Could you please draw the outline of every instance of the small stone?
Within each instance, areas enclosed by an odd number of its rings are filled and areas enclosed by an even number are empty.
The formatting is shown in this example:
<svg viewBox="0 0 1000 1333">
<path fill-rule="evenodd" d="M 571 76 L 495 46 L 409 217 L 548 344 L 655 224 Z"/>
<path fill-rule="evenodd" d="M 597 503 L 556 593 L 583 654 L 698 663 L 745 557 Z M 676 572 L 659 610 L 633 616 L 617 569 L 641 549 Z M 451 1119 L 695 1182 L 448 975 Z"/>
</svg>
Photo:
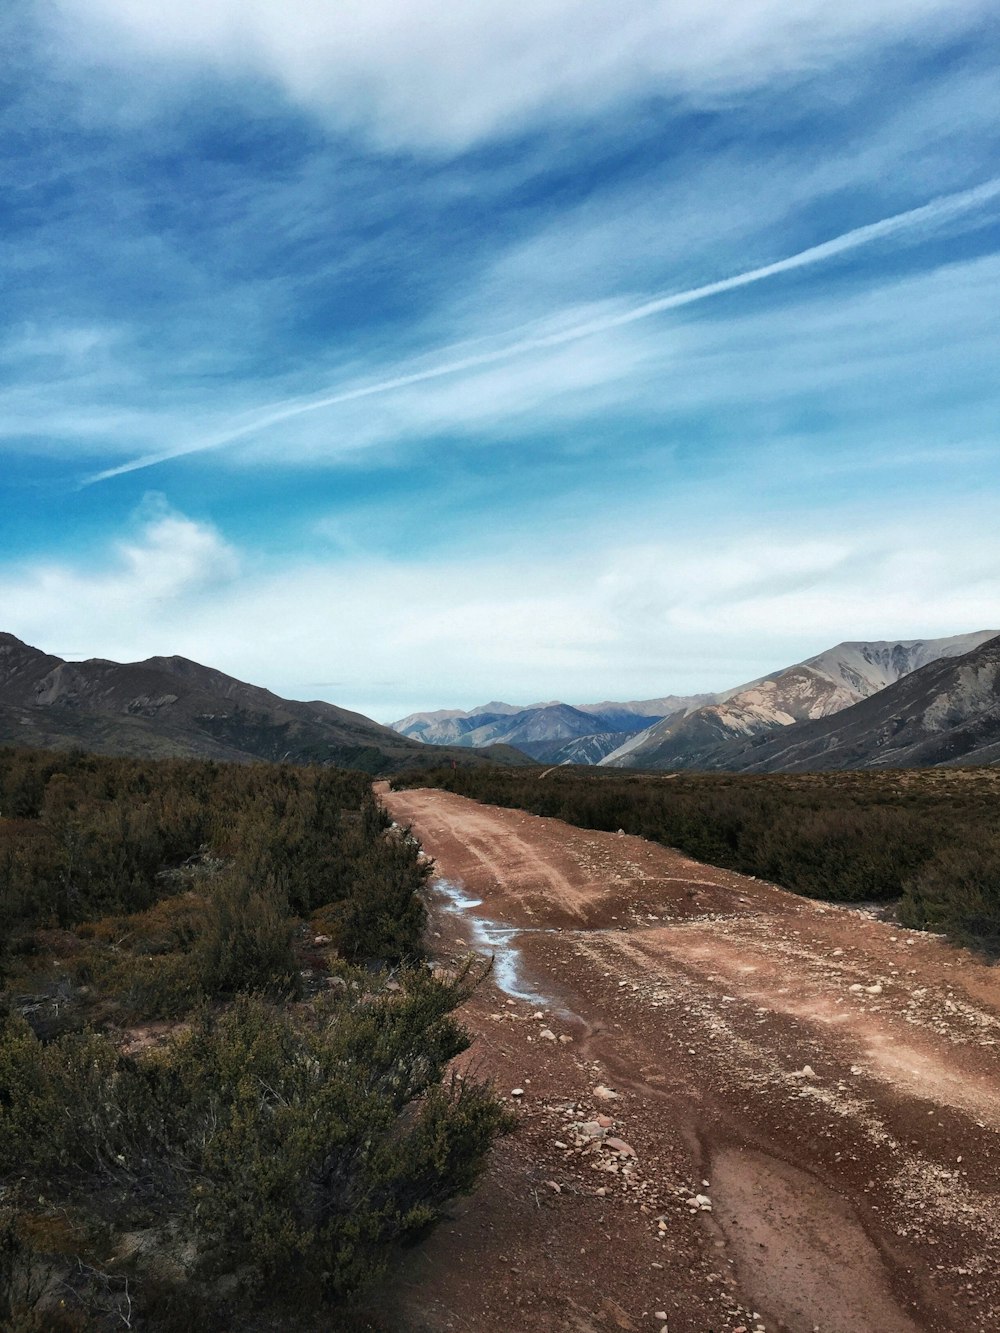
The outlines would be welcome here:
<svg viewBox="0 0 1000 1333">
<path fill-rule="evenodd" d="M 560 1184 L 553 1180 L 547 1180 L 544 1185 L 556 1193 L 561 1193 L 562 1188 Z"/>
<path fill-rule="evenodd" d="M 532 1016 L 533 1021 L 538 1021 L 543 1022 L 545 1017 L 544 1013 L 540 1011 L 536 1011 Z"/>
<path fill-rule="evenodd" d="M 520 1087 L 516 1087 L 511 1090 L 511 1096 L 516 1097 L 522 1097 L 524 1094 L 524 1089 Z"/>
<path fill-rule="evenodd" d="M 573 1039 L 572 1037 L 565 1034 L 560 1034 L 558 1038 L 559 1043 L 566 1044 L 572 1043 Z"/>
<path fill-rule="evenodd" d="M 619 1094 L 604 1085 L 599 1085 L 593 1089 L 594 1097 L 602 1101 L 611 1101 L 619 1099 Z"/>
<path fill-rule="evenodd" d="M 331 943 L 331 937 L 324 934 L 319 934 L 314 936 L 313 943 L 314 946 L 323 946 Z"/>
<path fill-rule="evenodd" d="M 604 1146 L 624 1157 L 635 1157 L 636 1154 L 633 1148 L 628 1143 L 621 1139 L 616 1137 L 609 1137 L 604 1140 Z"/>
<path fill-rule="evenodd" d="M 596 1117 L 596 1121 L 601 1128 L 608 1129 L 612 1127 L 615 1121 L 609 1116 L 602 1114 L 598 1114 Z"/>
<path fill-rule="evenodd" d="M 664 1311 L 655 1311 L 654 1314 L 654 1318 L 658 1320 L 663 1321 L 667 1319 L 667 1313 Z"/>
<path fill-rule="evenodd" d="M 552 1041 L 556 1041 L 556 1036 L 549 1028 L 542 1028 L 539 1033 L 540 1038 Z"/>
<path fill-rule="evenodd" d="M 860 983 L 855 983 L 850 985 L 849 991 L 853 993 L 861 993 L 864 988 Z"/>
</svg>

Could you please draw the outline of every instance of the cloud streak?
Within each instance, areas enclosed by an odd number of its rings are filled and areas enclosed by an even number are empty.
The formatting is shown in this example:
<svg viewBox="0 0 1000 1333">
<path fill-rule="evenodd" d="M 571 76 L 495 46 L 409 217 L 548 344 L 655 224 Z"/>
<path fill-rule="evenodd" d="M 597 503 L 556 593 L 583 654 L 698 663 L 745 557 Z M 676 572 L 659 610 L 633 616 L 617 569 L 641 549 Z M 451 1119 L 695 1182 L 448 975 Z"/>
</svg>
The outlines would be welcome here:
<svg viewBox="0 0 1000 1333">
<path fill-rule="evenodd" d="M 1000 199 L 1000 177 L 971 188 L 938 197 L 925 204 L 851 230 L 786 257 L 707 284 L 657 296 L 622 310 L 601 314 L 549 333 L 520 334 L 499 348 L 447 358 L 431 366 L 407 372 L 401 371 L 379 380 L 274 403 L 259 409 L 251 421 L 244 421 L 195 442 L 144 455 L 84 478 L 84 487 L 181 458 L 222 448 L 293 419 L 343 404 L 392 393 L 400 389 L 469 372 L 563 346 L 698 303 L 788 273 L 801 270 L 876 243 L 902 236 L 935 231 Z"/>
<path fill-rule="evenodd" d="M 42 5 L 73 60 L 122 66 L 133 97 L 142 100 L 201 67 L 224 75 L 265 80 L 317 119 L 363 135 L 383 146 L 449 152 L 542 122 L 597 116 L 650 94 L 712 105 L 734 93 L 807 79 L 817 69 L 863 58 L 868 50 L 964 31 L 993 12 L 989 0 L 798 0 L 620 0 L 614 5 L 596 5 L 585 0 L 479 0 L 473 5 L 441 5 L 429 0 L 368 0 L 362 5 L 334 5 L 324 0 L 177 0 L 165 8 L 145 0 L 50 0 Z M 123 79 L 114 82 L 116 106 L 121 99 Z"/>
</svg>

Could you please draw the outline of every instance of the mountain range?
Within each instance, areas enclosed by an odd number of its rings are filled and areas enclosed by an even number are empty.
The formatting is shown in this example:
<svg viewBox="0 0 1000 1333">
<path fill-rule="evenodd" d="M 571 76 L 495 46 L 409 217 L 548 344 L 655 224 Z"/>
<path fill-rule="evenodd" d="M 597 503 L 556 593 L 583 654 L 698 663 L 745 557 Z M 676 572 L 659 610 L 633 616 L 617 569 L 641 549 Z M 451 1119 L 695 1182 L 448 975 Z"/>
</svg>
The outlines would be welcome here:
<svg viewBox="0 0 1000 1333">
<path fill-rule="evenodd" d="M 702 769 L 722 766 L 728 745 L 775 732 L 795 724 L 832 716 L 884 690 L 888 686 L 935 661 L 961 656 L 996 636 L 998 631 L 979 632 L 929 640 L 847 642 L 718 696 L 714 702 L 661 721 L 630 738 L 600 761 L 610 767 L 669 769 Z"/>
<path fill-rule="evenodd" d="M 668 696 L 652 700 L 575 705 L 555 701 L 520 707 L 495 701 L 467 711 L 445 710 L 412 714 L 393 724 L 395 731 L 428 744 L 456 744 L 467 748 L 498 742 L 516 747 L 537 760 L 548 763 L 595 763 L 620 746 L 626 737 L 633 736 L 657 722 L 712 701 L 717 696 L 704 694 L 692 696 Z"/>
<path fill-rule="evenodd" d="M 0 743 L 56 748 L 80 747 L 100 753 L 160 757 L 196 757 L 243 761 L 256 759 L 332 763 L 378 774 L 453 758 L 457 762 L 529 763 L 520 752 L 500 745 L 473 752 L 458 748 L 433 751 L 364 716 L 321 701 L 291 701 L 180 656 L 156 657 L 125 665 L 98 658 L 71 663 L 26 644 L 10 634 L 0 633 Z"/>
<path fill-rule="evenodd" d="M 447 741 L 464 747 L 503 742 L 545 763 L 570 763 L 656 770 L 785 767 L 785 744 L 804 727 L 812 727 L 802 762 L 812 764 L 824 746 L 822 722 L 842 714 L 849 728 L 856 708 L 885 693 L 891 705 L 893 688 L 939 664 L 963 659 L 997 638 L 998 630 L 987 630 L 935 639 L 842 643 L 808 659 L 718 694 L 666 696 L 653 700 L 573 706 L 556 701 L 522 708 L 496 701 L 468 711 L 454 710 L 413 714 L 393 725 L 403 734 L 435 745 Z M 952 705 L 940 704 L 941 716 L 957 719 L 969 709 L 989 708 L 985 698 L 961 685 Z M 879 762 L 877 754 L 865 758 L 860 731 L 851 742 L 854 767 Z M 832 740 L 827 748 L 831 757 L 842 751 Z M 788 763 L 798 763 L 788 750 Z"/>
<path fill-rule="evenodd" d="M 182 657 L 155 657 L 125 665 L 99 658 L 70 663 L 0 632 L 0 742 L 54 748 L 80 747 L 100 753 L 333 763 L 379 774 L 442 763 L 567 763 L 656 770 L 703 769 L 755 772 L 1000 762 L 1000 632 L 981 631 L 942 639 L 846 643 L 721 694 L 671 695 L 649 700 L 577 705 L 551 701 L 523 708 L 496 700 L 475 709 L 414 713 L 391 728 L 324 701 L 293 701 Z"/>
<path fill-rule="evenodd" d="M 1000 763 L 1000 637 L 994 637 L 964 655 L 934 660 L 838 714 L 785 727 L 743 743 L 735 742 L 716 756 L 716 766 L 742 772 L 845 770 L 859 768 L 926 767 Z"/>
</svg>

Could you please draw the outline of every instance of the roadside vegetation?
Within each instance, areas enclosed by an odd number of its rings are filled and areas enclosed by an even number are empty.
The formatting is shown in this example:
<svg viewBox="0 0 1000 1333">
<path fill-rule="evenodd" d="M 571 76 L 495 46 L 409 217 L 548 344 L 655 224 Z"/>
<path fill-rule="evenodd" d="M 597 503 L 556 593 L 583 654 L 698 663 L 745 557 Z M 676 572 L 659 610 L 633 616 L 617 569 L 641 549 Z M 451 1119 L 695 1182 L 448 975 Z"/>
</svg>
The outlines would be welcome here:
<svg viewBox="0 0 1000 1333">
<path fill-rule="evenodd" d="M 437 786 L 492 804 L 517 807 L 584 827 L 612 831 L 620 829 L 677 848 L 705 862 L 763 878 L 804 895 L 844 902 L 894 903 L 902 924 L 944 932 L 955 941 L 1000 957 L 1000 771 L 994 768 L 887 771 L 796 775 L 646 774 L 565 766 L 547 770 L 447 768 L 396 777 L 394 786 Z"/>
<path fill-rule="evenodd" d="M 420 955 L 424 913 L 418 893 L 429 871 L 410 838 L 391 828 L 364 775 L 325 768 L 96 758 L 90 755 L 3 750 L 0 764 L 0 1328 L 16 1333 L 57 1330 L 240 1328 L 365 1327 L 359 1301 L 399 1251 L 431 1228 L 452 1196 L 469 1189 L 508 1117 L 488 1085 L 448 1074 L 449 1064 L 469 1043 L 453 1014 L 477 978 L 432 973 Z"/>
</svg>

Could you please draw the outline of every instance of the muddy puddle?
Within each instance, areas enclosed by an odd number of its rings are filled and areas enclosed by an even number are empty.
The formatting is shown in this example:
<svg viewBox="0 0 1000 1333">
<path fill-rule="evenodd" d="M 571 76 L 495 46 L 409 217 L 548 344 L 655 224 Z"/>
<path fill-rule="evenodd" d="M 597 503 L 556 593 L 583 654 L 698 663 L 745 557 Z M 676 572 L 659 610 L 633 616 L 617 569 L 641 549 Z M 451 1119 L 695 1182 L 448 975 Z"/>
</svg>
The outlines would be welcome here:
<svg viewBox="0 0 1000 1333">
<path fill-rule="evenodd" d="M 483 905 L 483 900 L 471 895 L 461 883 L 447 878 L 436 878 L 429 887 L 443 911 L 448 915 L 460 917 L 466 922 L 470 931 L 472 947 L 479 953 L 493 957 L 493 981 L 505 995 L 515 999 L 549 1008 L 560 1008 L 552 998 L 543 994 L 531 985 L 525 976 L 523 954 L 515 941 L 526 933 L 549 933 L 533 928 L 514 927 L 479 915 L 475 910 Z"/>
</svg>

